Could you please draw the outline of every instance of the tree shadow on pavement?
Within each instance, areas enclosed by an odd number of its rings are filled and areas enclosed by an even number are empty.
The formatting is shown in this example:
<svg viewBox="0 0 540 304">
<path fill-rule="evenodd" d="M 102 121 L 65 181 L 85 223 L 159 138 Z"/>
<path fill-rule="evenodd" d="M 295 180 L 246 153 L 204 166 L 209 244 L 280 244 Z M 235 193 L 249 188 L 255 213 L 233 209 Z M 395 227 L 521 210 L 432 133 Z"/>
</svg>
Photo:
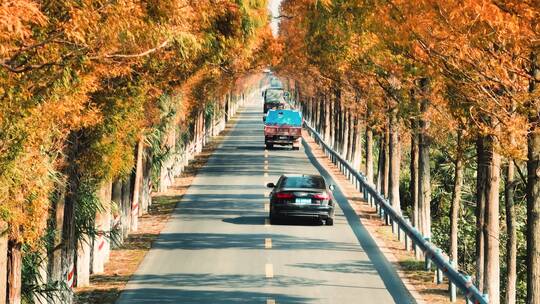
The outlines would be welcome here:
<svg viewBox="0 0 540 304">
<path fill-rule="evenodd" d="M 308 298 L 277 294 L 237 290 L 231 291 L 209 290 L 174 289 L 156 288 L 143 288 L 135 291 L 129 290 L 124 291 L 120 299 L 119 304 L 124 303 L 210 303 L 214 304 L 229 303 L 267 303 L 268 299 L 272 299 L 279 303 L 299 304 L 306 303 L 316 303 L 314 299 Z"/>
<path fill-rule="evenodd" d="M 366 273 L 377 274 L 377 271 L 371 262 L 367 261 L 349 261 L 349 262 L 333 264 L 313 263 L 302 263 L 290 265 L 290 266 L 302 268 L 318 270 L 330 272 L 334 272 L 354 274 L 359 273 Z"/>
<path fill-rule="evenodd" d="M 277 234 L 255 234 L 235 233 L 231 234 L 209 233 L 162 233 L 157 241 L 154 243 L 153 248 L 165 250 L 195 250 L 218 249 L 229 249 L 233 248 L 238 249 L 255 250 L 264 249 L 264 244 L 261 240 L 268 238 L 272 238 L 273 242 L 273 250 L 322 250 L 351 251 L 360 252 L 363 250 L 353 243 L 327 241 L 326 239 L 309 238 L 303 237 L 294 237 L 289 235 Z"/>
</svg>

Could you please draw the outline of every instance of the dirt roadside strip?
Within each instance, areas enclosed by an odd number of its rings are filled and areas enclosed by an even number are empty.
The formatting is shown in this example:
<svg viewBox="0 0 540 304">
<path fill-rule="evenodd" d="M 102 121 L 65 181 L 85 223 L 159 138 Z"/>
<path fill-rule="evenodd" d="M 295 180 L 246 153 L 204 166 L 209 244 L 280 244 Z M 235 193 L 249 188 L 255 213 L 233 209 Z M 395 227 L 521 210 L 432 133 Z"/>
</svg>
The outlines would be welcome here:
<svg viewBox="0 0 540 304">
<path fill-rule="evenodd" d="M 412 251 L 406 251 L 403 242 L 398 241 L 396 236 L 392 234 L 391 226 L 386 226 L 378 216 L 375 209 L 370 207 L 363 199 L 362 194 L 358 191 L 355 188 L 325 154 L 322 150 L 309 135 L 308 132 L 303 132 L 303 137 L 305 141 L 309 146 L 320 165 L 323 166 L 332 177 L 346 196 L 351 206 L 356 212 L 362 223 L 366 228 L 379 248 L 386 258 L 395 268 L 399 276 L 417 303 L 421 304 L 426 303 L 450 303 L 448 288 L 448 283 L 445 277 L 443 284 L 436 285 L 435 281 L 434 271 L 430 272 L 424 270 L 424 261 L 416 260 Z M 465 303 L 462 297 L 455 303 Z"/>
<path fill-rule="evenodd" d="M 176 205 L 182 198 L 191 184 L 199 169 L 203 167 L 213 152 L 236 124 L 237 118 L 232 118 L 221 133 L 213 138 L 189 164 L 180 177 L 175 178 L 174 183 L 166 192 L 157 193 L 152 196 L 153 201 L 148 213 L 139 218 L 139 224 L 138 231 L 130 234 L 121 247 L 112 250 L 109 261 L 105 266 L 104 274 L 96 274 L 91 276 L 91 287 L 75 288 L 75 304 L 114 304 L 131 277 L 135 273 L 146 254 L 151 248 L 153 243 L 167 223 Z"/>
</svg>

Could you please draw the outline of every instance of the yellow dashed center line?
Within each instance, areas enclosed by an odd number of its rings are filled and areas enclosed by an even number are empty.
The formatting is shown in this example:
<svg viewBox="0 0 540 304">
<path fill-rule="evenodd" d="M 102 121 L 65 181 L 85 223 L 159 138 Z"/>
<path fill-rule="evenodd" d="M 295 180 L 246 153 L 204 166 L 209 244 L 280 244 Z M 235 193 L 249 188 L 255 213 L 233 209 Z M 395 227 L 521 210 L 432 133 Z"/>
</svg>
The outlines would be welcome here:
<svg viewBox="0 0 540 304">
<path fill-rule="evenodd" d="M 272 247 L 272 239 L 270 238 L 266 238 L 265 241 L 265 249 L 271 249 Z"/>
<path fill-rule="evenodd" d="M 269 197 L 270 192 L 269 194 L 269 192 L 265 192 L 264 195 L 265 197 Z"/>
<path fill-rule="evenodd" d="M 268 170 L 269 168 L 268 164 L 267 166 L 266 164 L 264 167 L 264 170 Z"/>
<path fill-rule="evenodd" d="M 268 173 L 266 171 L 264 174 L 264 177 L 268 177 Z"/>
<path fill-rule="evenodd" d="M 269 212 L 270 211 L 270 207 L 269 204 L 265 204 L 264 207 L 265 212 Z"/>
<path fill-rule="evenodd" d="M 271 264 L 266 264 L 265 266 L 265 270 L 266 278 L 273 278 L 274 276 L 273 269 L 273 265 Z"/>
<path fill-rule="evenodd" d="M 267 217 L 265 220 L 265 225 L 266 227 L 270 227 L 271 226 L 270 221 Z"/>
<path fill-rule="evenodd" d="M 266 304 L 276 304 L 276 301 L 273 299 L 267 299 L 267 300 Z"/>
<path fill-rule="evenodd" d="M 268 160 L 265 160 L 264 163 L 265 165 L 269 165 L 267 164 L 269 163 Z"/>
</svg>

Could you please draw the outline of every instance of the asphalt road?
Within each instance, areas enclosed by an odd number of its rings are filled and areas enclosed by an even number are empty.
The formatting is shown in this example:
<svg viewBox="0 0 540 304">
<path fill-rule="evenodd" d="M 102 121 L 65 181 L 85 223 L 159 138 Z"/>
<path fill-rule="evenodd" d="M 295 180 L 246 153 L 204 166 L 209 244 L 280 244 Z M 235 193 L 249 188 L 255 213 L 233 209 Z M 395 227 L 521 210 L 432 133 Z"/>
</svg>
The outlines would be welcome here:
<svg viewBox="0 0 540 304">
<path fill-rule="evenodd" d="M 270 225 L 267 219 L 268 201 L 266 183 L 277 179 L 282 173 L 319 173 L 331 180 L 327 173 L 319 166 L 306 145 L 299 151 L 284 149 L 265 151 L 264 145 L 261 102 L 257 100 L 239 111 L 237 124 L 197 176 L 174 212 L 173 216 L 116 303 L 351 303 L 413 303 L 409 295 L 393 269 L 382 255 L 338 188 L 334 194 L 340 206 L 336 211 L 334 227 L 322 226 L 313 221 L 288 222 L 278 225 Z"/>
</svg>

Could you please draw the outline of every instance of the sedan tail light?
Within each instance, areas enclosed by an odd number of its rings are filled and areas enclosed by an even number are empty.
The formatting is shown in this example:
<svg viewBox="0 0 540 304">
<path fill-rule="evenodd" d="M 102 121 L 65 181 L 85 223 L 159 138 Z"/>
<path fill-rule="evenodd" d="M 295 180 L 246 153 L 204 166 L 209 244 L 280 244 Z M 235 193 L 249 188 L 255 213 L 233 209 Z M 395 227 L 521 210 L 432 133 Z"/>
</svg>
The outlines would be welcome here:
<svg viewBox="0 0 540 304">
<path fill-rule="evenodd" d="M 313 199 L 322 200 L 328 200 L 330 198 L 328 194 L 326 193 L 319 193 L 321 194 L 316 194 L 312 196 Z"/>
<path fill-rule="evenodd" d="M 276 197 L 279 199 L 290 199 L 294 198 L 294 195 L 291 193 L 286 193 L 280 192 L 276 194 Z"/>
</svg>

